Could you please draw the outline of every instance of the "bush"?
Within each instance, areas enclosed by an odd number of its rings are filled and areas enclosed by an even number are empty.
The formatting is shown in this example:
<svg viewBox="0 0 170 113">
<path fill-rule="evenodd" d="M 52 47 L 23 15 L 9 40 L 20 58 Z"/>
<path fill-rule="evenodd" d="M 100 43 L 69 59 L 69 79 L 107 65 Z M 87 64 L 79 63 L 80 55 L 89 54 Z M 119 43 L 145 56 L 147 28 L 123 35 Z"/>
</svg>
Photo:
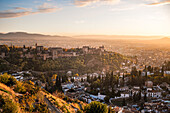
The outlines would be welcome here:
<svg viewBox="0 0 170 113">
<path fill-rule="evenodd" d="M 0 82 L 6 84 L 8 83 L 9 79 L 10 76 L 6 73 L 2 75 L 0 75 Z"/>
<path fill-rule="evenodd" d="M 110 98 L 111 97 L 107 96 L 104 98 L 104 101 L 108 103 Z"/>
<path fill-rule="evenodd" d="M 16 92 L 24 94 L 26 92 L 26 88 L 22 85 L 24 84 L 20 82 L 17 82 L 17 84 L 14 88 L 14 92 L 15 90 Z"/>
<path fill-rule="evenodd" d="M 83 111 L 82 110 L 78 110 L 77 113 L 83 113 Z"/>
<path fill-rule="evenodd" d="M 94 101 L 90 103 L 91 104 L 86 105 L 84 111 L 87 113 L 107 113 L 108 112 L 107 105 L 105 104 L 99 103 L 101 102 Z"/>
<path fill-rule="evenodd" d="M 2 113 L 18 113 L 18 110 L 17 112 L 18 108 L 16 103 L 15 103 L 7 96 L 0 95 L 0 109 L 2 109 Z"/>
<path fill-rule="evenodd" d="M 9 75 L 6 73 L 2 75 L 0 75 L 0 82 L 8 86 L 12 86 L 16 84 L 17 82 L 17 81 L 13 76 Z"/>
</svg>

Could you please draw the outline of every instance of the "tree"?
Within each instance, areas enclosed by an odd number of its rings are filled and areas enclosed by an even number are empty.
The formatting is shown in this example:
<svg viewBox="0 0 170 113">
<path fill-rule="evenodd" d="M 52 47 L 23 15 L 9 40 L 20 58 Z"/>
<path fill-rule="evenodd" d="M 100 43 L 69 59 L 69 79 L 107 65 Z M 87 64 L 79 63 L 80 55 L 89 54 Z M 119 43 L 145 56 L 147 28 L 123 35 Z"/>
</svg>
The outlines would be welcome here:
<svg viewBox="0 0 170 113">
<path fill-rule="evenodd" d="M 68 79 L 67 75 L 63 75 L 62 78 L 62 83 L 69 81 L 68 80 Z"/>
<path fill-rule="evenodd" d="M 105 102 L 108 103 L 109 103 L 109 101 L 110 97 L 108 96 L 107 95 L 104 99 Z"/>
<path fill-rule="evenodd" d="M 138 96 L 138 100 L 141 100 L 141 91 L 140 89 Z"/>
<path fill-rule="evenodd" d="M 124 97 L 123 99 L 122 106 L 126 106 L 126 102 Z"/>
<path fill-rule="evenodd" d="M 43 83 L 47 82 L 46 81 L 46 79 L 44 75 L 45 74 L 41 74 L 41 78 Z"/>
<path fill-rule="evenodd" d="M 99 103 L 101 102 L 94 101 L 90 103 L 91 104 L 86 105 L 84 110 L 85 112 L 86 113 L 107 113 L 108 112 L 107 105 L 105 104 Z"/>
<path fill-rule="evenodd" d="M 12 100 L 9 96 L 6 96 L 0 95 L 0 108 L 2 109 L 2 113 L 18 113 L 18 108 L 17 104 L 13 101 Z"/>
<path fill-rule="evenodd" d="M 133 95 L 133 101 L 136 102 L 137 101 L 136 98 L 137 94 L 135 92 Z"/>
<path fill-rule="evenodd" d="M 123 81 L 123 88 L 124 86 L 124 72 L 123 75 L 123 79 L 122 77 Z"/>
<path fill-rule="evenodd" d="M 61 91 L 62 90 L 61 83 L 61 79 L 58 75 L 56 78 L 56 86 L 57 90 Z"/>
<path fill-rule="evenodd" d="M 17 82 L 16 78 L 12 77 L 14 76 L 9 75 L 6 73 L 0 76 L 0 82 L 3 83 L 8 86 L 12 86 L 16 84 L 17 84 Z"/>
<path fill-rule="evenodd" d="M 74 83 L 74 79 L 75 78 L 71 77 L 71 82 Z"/>
<path fill-rule="evenodd" d="M 161 76 L 164 76 L 164 66 L 162 66 L 161 72 Z"/>
<path fill-rule="evenodd" d="M 144 101 L 147 102 L 147 96 L 145 92 L 144 97 Z"/>
<path fill-rule="evenodd" d="M 91 79 L 90 81 L 90 77 L 91 76 L 87 75 L 87 83 L 88 81 L 90 84 Z"/>
<path fill-rule="evenodd" d="M 18 81 L 17 80 L 17 84 L 14 88 L 14 92 L 15 91 L 19 93 L 25 93 L 26 91 L 26 89 L 24 85 L 22 84 L 24 83 L 22 83 Z"/>
<path fill-rule="evenodd" d="M 114 109 L 112 109 L 109 105 L 108 112 L 109 113 L 115 113 Z"/>
<path fill-rule="evenodd" d="M 151 72 L 152 71 L 152 67 L 150 66 L 148 66 L 148 71 Z"/>
<path fill-rule="evenodd" d="M 95 89 L 100 87 L 100 80 L 98 79 L 92 83 L 91 86 L 92 89 Z"/>
</svg>

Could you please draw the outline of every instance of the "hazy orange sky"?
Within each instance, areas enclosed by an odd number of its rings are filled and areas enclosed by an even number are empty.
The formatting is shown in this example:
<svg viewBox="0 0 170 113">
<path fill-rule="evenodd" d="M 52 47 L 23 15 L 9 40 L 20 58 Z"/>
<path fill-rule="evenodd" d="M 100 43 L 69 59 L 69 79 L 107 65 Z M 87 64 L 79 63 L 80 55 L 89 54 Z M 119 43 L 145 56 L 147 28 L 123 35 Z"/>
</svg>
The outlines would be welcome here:
<svg viewBox="0 0 170 113">
<path fill-rule="evenodd" d="M 99 34 L 106 35 L 155 35 L 170 36 L 170 0 L 0 0 L 0 32 L 10 32 L 23 31 L 27 32 L 48 34 L 57 35 L 73 35 L 96 34 L 101 35 Z"/>
</svg>

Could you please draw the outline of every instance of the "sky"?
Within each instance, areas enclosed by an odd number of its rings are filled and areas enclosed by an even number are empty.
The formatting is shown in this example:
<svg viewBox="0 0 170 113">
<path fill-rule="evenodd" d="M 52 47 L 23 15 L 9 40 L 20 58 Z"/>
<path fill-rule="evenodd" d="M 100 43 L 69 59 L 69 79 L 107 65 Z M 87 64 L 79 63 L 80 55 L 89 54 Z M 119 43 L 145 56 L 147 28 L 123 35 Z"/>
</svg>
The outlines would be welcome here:
<svg viewBox="0 0 170 113">
<path fill-rule="evenodd" d="M 11 32 L 19 32 L 40 33 L 52 35 L 112 35 L 145 35 L 150 36 L 154 35 L 165 36 L 170 36 L 170 0 L 0 0 L 0 32 L 4 33 Z"/>
</svg>

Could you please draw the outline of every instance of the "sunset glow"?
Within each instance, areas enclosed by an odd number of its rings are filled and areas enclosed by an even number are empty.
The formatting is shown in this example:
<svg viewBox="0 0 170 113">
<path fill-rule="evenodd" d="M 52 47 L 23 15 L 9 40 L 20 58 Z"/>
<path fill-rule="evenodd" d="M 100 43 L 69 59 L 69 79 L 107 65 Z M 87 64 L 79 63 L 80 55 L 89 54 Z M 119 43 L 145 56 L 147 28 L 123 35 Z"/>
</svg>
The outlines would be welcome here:
<svg viewBox="0 0 170 113">
<path fill-rule="evenodd" d="M 25 0 L 0 0 L 0 32 L 9 32 L 24 31 L 34 33 L 40 33 L 54 35 L 82 35 L 86 34 L 109 35 L 153 35 L 170 36 L 170 16 L 169 12 L 170 8 L 170 0 Z"/>
</svg>

